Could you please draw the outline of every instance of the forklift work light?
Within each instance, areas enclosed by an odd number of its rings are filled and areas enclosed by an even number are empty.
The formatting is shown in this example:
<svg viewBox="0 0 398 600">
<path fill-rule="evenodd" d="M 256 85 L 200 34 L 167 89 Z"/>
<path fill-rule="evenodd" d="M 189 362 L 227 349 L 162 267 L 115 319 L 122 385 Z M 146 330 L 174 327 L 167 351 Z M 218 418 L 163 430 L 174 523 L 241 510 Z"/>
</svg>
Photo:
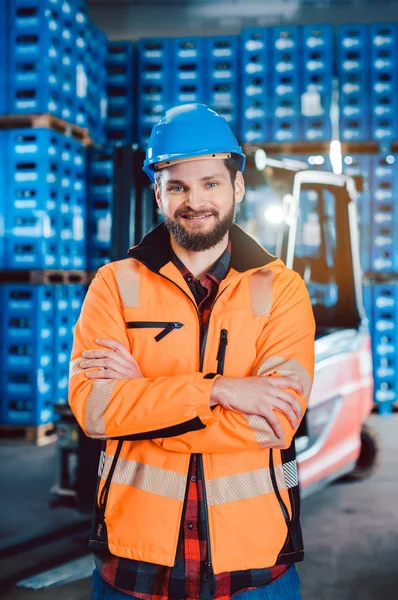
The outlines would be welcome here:
<svg viewBox="0 0 398 600">
<path fill-rule="evenodd" d="M 265 209 L 264 213 L 266 220 L 273 224 L 277 225 L 282 223 L 284 219 L 284 212 L 282 206 L 275 205 L 271 205 L 271 206 L 266 209 Z"/>
</svg>

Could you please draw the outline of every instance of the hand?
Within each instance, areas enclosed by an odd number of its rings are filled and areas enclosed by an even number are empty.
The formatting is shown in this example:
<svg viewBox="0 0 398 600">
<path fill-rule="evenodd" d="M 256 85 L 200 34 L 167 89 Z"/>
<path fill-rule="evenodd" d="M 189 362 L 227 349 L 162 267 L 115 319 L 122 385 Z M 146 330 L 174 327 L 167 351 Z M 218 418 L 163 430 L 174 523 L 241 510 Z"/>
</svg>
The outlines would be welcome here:
<svg viewBox="0 0 398 600">
<path fill-rule="evenodd" d="M 266 419 L 279 439 L 284 437 L 284 431 L 273 409 L 282 412 L 289 420 L 293 428 L 297 430 L 302 414 L 302 407 L 296 398 L 285 389 L 290 388 L 300 394 L 304 393 L 301 385 L 294 379 L 290 377 L 258 377 L 237 378 L 221 377 L 215 381 L 212 390 L 211 404 L 220 404 L 226 408 L 240 413 L 260 416 Z"/>
<path fill-rule="evenodd" d="M 85 360 L 80 363 L 80 367 L 84 369 L 94 368 L 99 370 L 87 372 L 86 377 L 93 379 L 131 379 L 144 377 L 137 362 L 121 342 L 109 339 L 98 339 L 94 341 L 99 345 L 104 346 L 104 349 L 97 349 L 85 351 L 82 355 Z"/>
</svg>

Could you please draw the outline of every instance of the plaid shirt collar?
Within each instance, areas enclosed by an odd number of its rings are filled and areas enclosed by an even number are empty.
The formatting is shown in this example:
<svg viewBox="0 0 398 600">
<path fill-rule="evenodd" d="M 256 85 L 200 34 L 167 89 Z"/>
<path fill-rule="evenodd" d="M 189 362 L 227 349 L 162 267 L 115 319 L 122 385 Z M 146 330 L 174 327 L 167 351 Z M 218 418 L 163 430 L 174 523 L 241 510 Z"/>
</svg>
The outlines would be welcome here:
<svg viewBox="0 0 398 600">
<path fill-rule="evenodd" d="M 230 240 L 226 249 L 217 261 L 205 275 L 203 275 L 200 281 L 208 277 L 218 284 L 225 278 L 230 268 L 231 252 L 232 245 Z M 195 277 L 178 257 L 175 253 L 170 244 L 170 253 L 172 261 L 182 274 L 185 280 L 189 283 L 195 284 Z"/>
</svg>

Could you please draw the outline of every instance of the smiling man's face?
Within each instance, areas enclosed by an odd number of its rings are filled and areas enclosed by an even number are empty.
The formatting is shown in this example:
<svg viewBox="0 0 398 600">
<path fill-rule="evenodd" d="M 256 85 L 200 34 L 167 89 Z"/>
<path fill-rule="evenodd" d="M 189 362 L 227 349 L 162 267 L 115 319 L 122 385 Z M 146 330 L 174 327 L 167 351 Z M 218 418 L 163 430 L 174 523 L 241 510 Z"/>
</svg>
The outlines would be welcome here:
<svg viewBox="0 0 398 600">
<path fill-rule="evenodd" d="M 215 246 L 222 241 L 233 223 L 235 212 L 235 203 L 242 200 L 244 193 L 244 185 L 242 173 L 238 171 L 234 184 L 232 184 L 230 174 L 222 159 L 205 159 L 194 161 L 182 162 L 162 170 L 160 183 L 155 185 L 155 197 L 164 217 L 165 224 L 179 246 L 189 251 L 198 252 L 207 250 Z"/>
</svg>

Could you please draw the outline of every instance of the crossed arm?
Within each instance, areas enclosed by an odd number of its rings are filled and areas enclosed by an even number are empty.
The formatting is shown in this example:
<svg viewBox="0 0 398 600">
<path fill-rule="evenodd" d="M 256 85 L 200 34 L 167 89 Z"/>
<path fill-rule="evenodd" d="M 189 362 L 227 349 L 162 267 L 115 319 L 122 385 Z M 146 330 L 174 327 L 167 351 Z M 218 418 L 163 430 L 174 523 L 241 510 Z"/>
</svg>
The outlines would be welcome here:
<svg viewBox="0 0 398 600">
<path fill-rule="evenodd" d="M 213 381 L 210 396 L 212 418 L 203 429 L 163 437 L 151 435 L 153 442 L 168 450 L 182 452 L 230 452 L 268 447 L 286 448 L 290 446 L 294 434 L 305 411 L 312 384 L 314 322 L 309 298 L 301 293 L 297 302 L 288 297 L 286 293 L 276 307 L 258 343 L 260 350 L 253 377 L 240 378 L 218 377 Z M 85 380 L 118 381 L 145 380 L 137 362 L 120 340 L 106 338 L 94 340 L 98 347 L 94 349 L 87 348 L 79 355 L 85 360 L 78 365 L 84 372 Z M 112 434 L 108 437 L 119 437 Z"/>
</svg>

